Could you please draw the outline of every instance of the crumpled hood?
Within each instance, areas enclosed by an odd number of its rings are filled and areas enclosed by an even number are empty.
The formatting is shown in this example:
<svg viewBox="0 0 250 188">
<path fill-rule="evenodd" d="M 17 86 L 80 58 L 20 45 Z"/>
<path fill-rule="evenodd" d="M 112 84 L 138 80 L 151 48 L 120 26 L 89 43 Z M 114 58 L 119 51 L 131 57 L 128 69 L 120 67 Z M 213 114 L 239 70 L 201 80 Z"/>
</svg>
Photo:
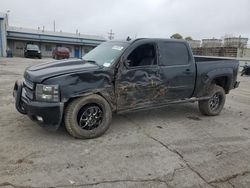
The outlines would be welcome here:
<svg viewBox="0 0 250 188">
<path fill-rule="evenodd" d="M 73 59 L 75 60 L 71 60 L 53 61 L 51 62 L 34 65 L 27 68 L 24 73 L 24 77 L 29 80 L 33 82 L 40 83 L 45 79 L 65 74 L 82 71 L 89 71 L 93 70 L 100 69 L 100 67 L 94 64 L 89 63 L 83 60 L 77 59 Z"/>
</svg>

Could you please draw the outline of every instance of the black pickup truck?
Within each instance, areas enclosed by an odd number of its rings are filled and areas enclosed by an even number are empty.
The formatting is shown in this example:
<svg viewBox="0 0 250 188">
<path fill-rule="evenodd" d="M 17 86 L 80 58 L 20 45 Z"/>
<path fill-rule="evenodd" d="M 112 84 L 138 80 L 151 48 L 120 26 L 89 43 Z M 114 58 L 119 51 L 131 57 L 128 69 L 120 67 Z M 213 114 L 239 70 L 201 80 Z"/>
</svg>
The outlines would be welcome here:
<svg viewBox="0 0 250 188">
<path fill-rule="evenodd" d="M 28 58 L 29 57 L 36 57 L 40 59 L 42 58 L 42 55 L 40 50 L 38 46 L 38 45 L 31 44 L 27 44 L 24 50 L 24 57 Z"/>
<path fill-rule="evenodd" d="M 193 57 L 191 50 L 188 44 L 184 40 L 161 39 L 138 39 L 131 41 L 112 41 L 103 43 L 88 53 L 81 59 L 58 61 L 35 65 L 27 68 L 24 73 L 24 81 L 16 81 L 13 94 L 16 100 L 16 108 L 21 114 L 26 114 L 33 120 L 37 122 L 44 127 L 56 129 L 63 123 L 70 134 L 77 138 L 93 138 L 102 135 L 108 128 L 111 122 L 113 113 L 122 113 L 135 110 L 157 108 L 172 104 L 198 101 L 201 113 L 211 116 L 219 114 L 224 106 L 226 95 L 232 89 L 238 87 L 237 76 L 239 64 L 238 61 L 219 58 L 197 57 Z"/>
</svg>

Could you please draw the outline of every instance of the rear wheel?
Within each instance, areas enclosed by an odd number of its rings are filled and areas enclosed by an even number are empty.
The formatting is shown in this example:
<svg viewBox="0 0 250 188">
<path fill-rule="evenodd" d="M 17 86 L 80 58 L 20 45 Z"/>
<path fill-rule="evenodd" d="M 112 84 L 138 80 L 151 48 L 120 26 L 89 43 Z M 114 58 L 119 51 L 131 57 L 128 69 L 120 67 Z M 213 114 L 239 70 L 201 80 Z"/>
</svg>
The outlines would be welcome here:
<svg viewBox="0 0 250 188">
<path fill-rule="evenodd" d="M 223 88 L 217 85 L 213 84 L 214 85 L 211 85 L 208 91 L 207 95 L 212 97 L 209 100 L 199 101 L 199 109 L 202 114 L 210 116 L 214 116 L 219 114 L 222 110 L 224 106 L 226 97 L 225 92 Z"/>
<path fill-rule="evenodd" d="M 105 99 L 98 95 L 90 95 L 90 96 L 79 98 L 71 102 L 67 107 L 65 111 L 65 116 L 64 120 L 65 122 L 65 126 L 67 130 L 73 137 L 87 139 L 94 138 L 100 136 L 105 133 L 106 130 L 108 129 L 112 119 L 112 112 L 109 104 Z"/>
</svg>

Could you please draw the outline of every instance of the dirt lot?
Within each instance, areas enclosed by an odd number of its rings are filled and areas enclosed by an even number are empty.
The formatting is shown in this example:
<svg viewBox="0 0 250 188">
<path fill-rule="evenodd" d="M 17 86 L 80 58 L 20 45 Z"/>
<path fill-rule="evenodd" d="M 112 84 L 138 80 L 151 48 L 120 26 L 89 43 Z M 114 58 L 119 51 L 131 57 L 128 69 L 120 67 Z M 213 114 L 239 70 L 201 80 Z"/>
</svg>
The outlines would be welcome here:
<svg viewBox="0 0 250 188">
<path fill-rule="evenodd" d="M 122 115 L 115 115 L 111 127 L 103 137 L 90 140 L 80 140 L 70 137 L 63 127 L 56 132 L 49 132 L 41 128 L 27 117 L 20 114 L 15 110 L 12 92 L 14 81 L 21 78 L 25 67 L 48 60 L 39 60 L 19 58 L 6 59 L 2 58 L 0 62 L 0 171 L 0 187 L 113 187 L 246 187 L 250 188 L 250 77 L 238 77 L 241 82 L 240 88 L 231 92 L 227 97 L 226 105 L 220 116 L 212 117 L 207 117 L 200 114 L 196 104 L 173 105 L 162 109 L 139 112 Z"/>
</svg>

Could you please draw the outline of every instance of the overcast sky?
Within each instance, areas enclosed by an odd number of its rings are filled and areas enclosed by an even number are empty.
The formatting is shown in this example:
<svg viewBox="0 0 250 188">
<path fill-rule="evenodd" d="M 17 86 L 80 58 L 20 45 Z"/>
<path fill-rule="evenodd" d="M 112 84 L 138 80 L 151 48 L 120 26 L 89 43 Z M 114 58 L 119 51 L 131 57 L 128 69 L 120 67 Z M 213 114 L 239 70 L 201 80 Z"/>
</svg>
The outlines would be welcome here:
<svg viewBox="0 0 250 188">
<path fill-rule="evenodd" d="M 171 34 L 178 32 L 185 37 L 190 36 L 195 39 L 210 38 L 220 38 L 226 34 L 245 37 L 250 37 L 250 0 L 69 0 L 0 0 L 0 12 L 5 12 L 9 9 L 10 25 L 31 28 L 35 28 L 45 26 L 45 30 L 53 30 L 53 20 L 56 21 L 56 31 L 73 32 L 75 33 L 77 28 L 83 34 L 101 35 L 107 38 L 107 34 L 110 29 L 114 30 L 116 40 L 129 36 L 133 37 L 160 37 L 169 38 Z"/>
</svg>

